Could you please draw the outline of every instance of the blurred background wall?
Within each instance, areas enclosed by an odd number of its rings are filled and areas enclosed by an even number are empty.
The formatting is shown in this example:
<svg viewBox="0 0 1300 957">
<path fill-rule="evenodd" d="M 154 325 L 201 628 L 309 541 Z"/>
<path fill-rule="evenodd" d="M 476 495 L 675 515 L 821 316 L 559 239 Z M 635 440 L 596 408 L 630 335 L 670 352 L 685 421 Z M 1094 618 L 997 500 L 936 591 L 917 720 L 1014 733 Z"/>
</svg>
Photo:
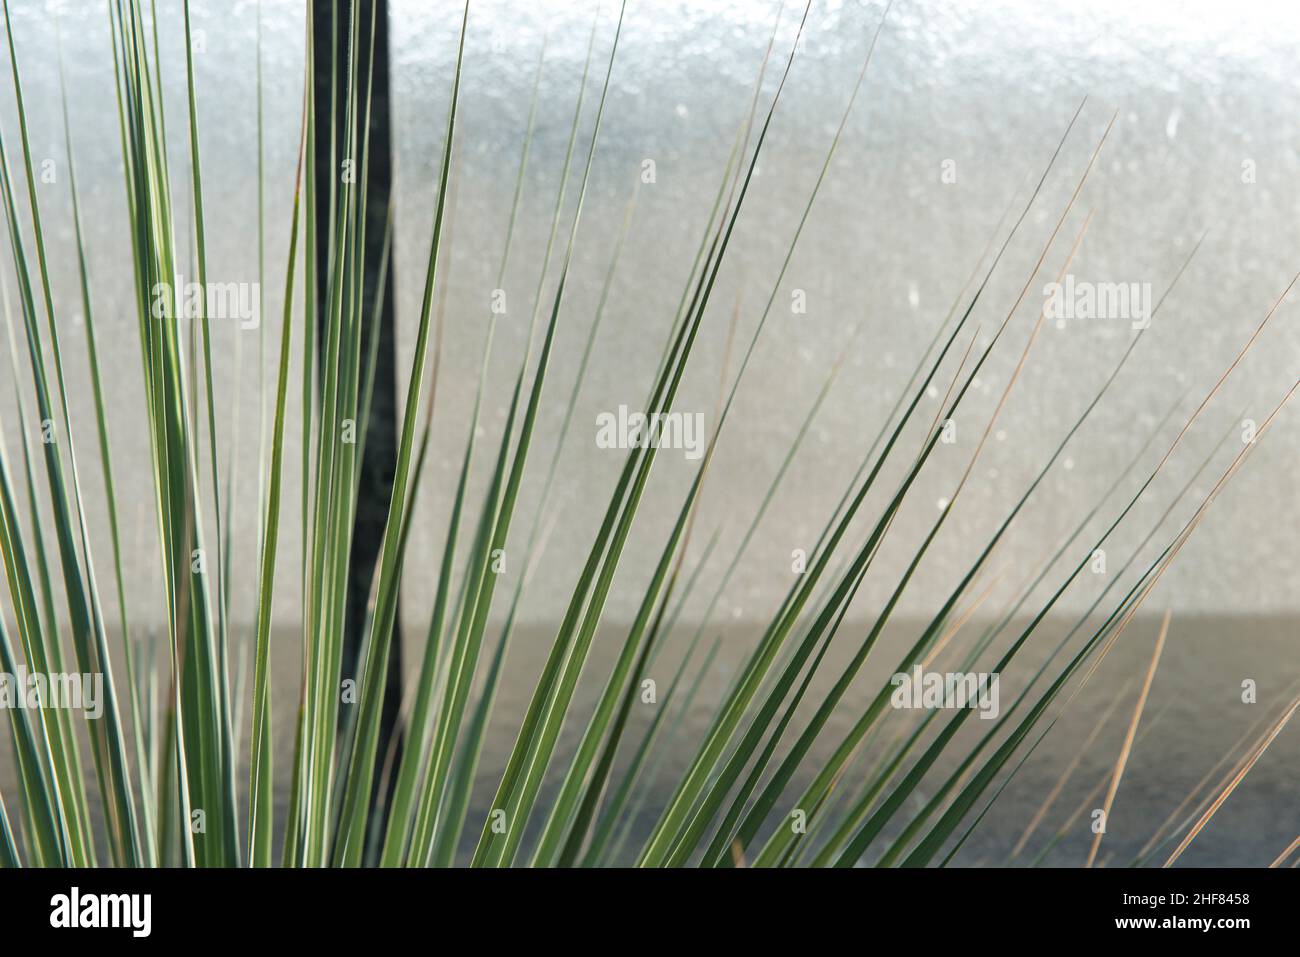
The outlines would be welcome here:
<svg viewBox="0 0 1300 957">
<path fill-rule="evenodd" d="M 916 363 L 1012 203 L 1022 204 L 1082 97 L 1090 98 L 1039 198 L 973 316 L 987 332 L 1006 316 L 1113 112 L 1117 122 L 1085 189 L 958 420 L 958 442 L 940 448 L 881 551 L 881 570 L 906 560 L 964 469 L 1085 216 L 1095 215 L 1071 270 L 1080 281 L 1149 283 L 1158 299 L 1203 231 L 1205 242 L 1121 376 L 1015 526 L 1004 552 L 1008 588 L 1023 582 L 1128 465 L 1173 403 L 1183 401 L 1137 469 L 1148 471 L 1300 266 L 1295 118 L 1300 101 L 1300 10 L 1286 4 L 961 2 L 898 0 L 888 17 L 863 89 L 757 346 L 715 461 L 687 563 L 718 533 L 716 555 L 730 557 L 837 355 L 847 348 L 845 367 L 723 600 L 720 614 L 739 622 L 765 622 L 790 580 L 791 550 L 811 547 Z M 724 165 L 775 24 L 777 37 L 761 100 L 771 98 L 803 7 L 790 3 L 645 0 L 629 3 L 535 447 L 511 544 L 521 552 L 616 237 L 645 160 L 655 161 L 655 183 L 643 185 L 544 523 L 547 547 L 521 613 L 528 624 L 557 622 L 624 457 L 594 443 L 597 413 L 642 405 Z M 538 118 L 482 424 L 485 450 L 494 450 L 523 348 L 592 23 L 596 53 L 577 148 L 584 151 L 618 11 L 615 4 L 475 0 L 467 36 L 434 447 L 409 563 L 403 620 L 422 633 L 466 431 L 538 56 L 546 36 Z M 100 4 L 13 3 L 35 152 L 62 160 L 55 16 L 66 64 L 97 314 L 110 379 L 111 417 L 137 621 L 162 618 L 125 224 L 108 25 Z M 762 312 L 884 7 L 880 3 L 815 2 L 677 406 L 713 422 L 729 322 L 739 316 L 728 382 Z M 903 600 L 903 613 L 922 614 L 954 584 L 1128 346 L 1128 323 L 1094 320 L 1044 328 L 944 531 Z M 1300 428 L 1288 410 L 1214 506 L 1157 593 L 1184 614 L 1292 614 L 1300 607 L 1297 505 Z M 421 290 L 460 9 L 446 0 L 393 0 L 391 26 L 397 207 L 398 387 L 404 389 Z M 212 281 L 256 281 L 255 4 L 195 2 L 194 25 L 204 36 L 197 66 Z M 1235 423 L 1265 417 L 1300 369 L 1296 306 L 1289 302 L 1192 431 L 1113 544 L 1125 556 Z M 266 330 L 277 330 L 301 100 L 303 23 L 300 3 L 265 3 Z M 661 453 L 608 610 L 613 622 L 630 618 L 695 467 L 679 453 Z M 230 444 L 239 408 L 240 483 L 249 497 L 256 482 L 256 329 L 217 329 L 217 390 L 233 404 L 220 440 Z M 66 180 L 42 192 L 55 287 L 73 363 L 73 421 L 93 415 L 78 332 L 78 291 Z M 167 101 L 179 130 L 185 85 L 179 11 L 160 10 Z M 288 510 L 276 623 L 293 624 L 297 528 Z M 853 614 L 870 619 L 897 580 L 885 573 L 869 575 Z M 253 565 L 236 563 L 237 615 L 252 609 Z M 1192 490 L 1204 493 L 1239 445 L 1235 434 Z M 12 394 L 0 389 L 8 454 L 17 454 Z M 256 548 L 250 496 L 238 517 L 243 548 Z M 726 563 L 715 559 L 701 577 L 697 615 Z M 1061 607 L 1083 609 L 1096 590 L 1075 587 Z M 172 137 L 173 171 L 188 161 L 184 137 Z M 1091 527 L 1098 532 L 1123 502 L 1112 496 Z M 1170 518 L 1164 543 L 1195 506 L 1189 499 Z M 0 97 L 0 124 L 15 130 L 11 96 Z M 566 235 L 578 182 L 571 180 L 560 235 Z M 791 313 L 794 291 L 805 293 L 806 314 Z M 238 337 L 244 372 L 232 395 Z M 285 495 L 293 502 L 299 477 L 289 469 Z M 939 408 L 937 395 L 921 403 L 927 421 Z M 885 475 L 889 489 L 902 474 L 902 458 Z M 558 255 L 542 289 L 548 304 Z"/>
</svg>

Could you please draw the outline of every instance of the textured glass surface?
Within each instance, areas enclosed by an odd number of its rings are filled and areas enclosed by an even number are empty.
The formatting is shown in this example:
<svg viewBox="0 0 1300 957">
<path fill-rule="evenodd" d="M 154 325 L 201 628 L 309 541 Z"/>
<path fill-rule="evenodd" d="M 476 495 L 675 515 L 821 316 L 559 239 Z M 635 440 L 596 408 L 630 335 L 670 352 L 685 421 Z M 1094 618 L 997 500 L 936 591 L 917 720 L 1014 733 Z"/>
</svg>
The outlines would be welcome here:
<svg viewBox="0 0 1300 957">
<path fill-rule="evenodd" d="M 881 558 L 903 556 L 932 516 L 915 504 L 949 497 L 1086 214 L 1096 214 L 1071 269 L 1080 281 L 1149 283 L 1157 300 L 1202 231 L 1205 243 L 1116 384 L 1015 529 L 1006 551 L 1027 568 L 1111 484 L 1179 394 L 1185 420 L 1300 267 L 1295 120 L 1300 78 L 1293 59 L 1300 15 L 1288 4 L 1086 4 L 899 2 L 893 8 L 859 99 L 754 353 L 714 465 L 693 555 L 718 525 L 722 552 L 737 541 L 834 359 L 861 323 L 841 377 L 727 597 L 737 616 L 765 617 L 764 596 L 785 585 L 791 551 L 815 537 L 920 354 L 1013 202 L 1021 204 L 1082 97 L 1090 98 L 1044 191 L 985 293 L 975 317 L 991 330 L 1014 302 L 1113 111 L 1117 122 L 1094 171 L 958 422 L 958 440 L 921 476 L 922 493 L 900 517 Z M 644 186 L 559 473 L 552 587 L 533 590 L 528 618 L 554 618 L 599 515 L 588 504 L 606 498 L 622 458 L 595 448 L 596 413 L 641 404 L 778 10 L 772 3 L 636 3 L 627 12 L 549 379 L 539 464 L 548 458 L 622 215 L 647 158 L 655 162 L 656 183 Z M 433 561 L 459 461 L 542 35 L 548 36 L 537 128 L 493 368 L 486 432 L 499 429 L 528 323 L 594 11 L 590 4 L 474 3 L 467 44 L 437 437 L 439 449 L 414 548 Z M 737 342 L 745 345 L 757 324 L 881 13 L 879 4 L 815 3 L 678 405 L 712 420 L 730 314 L 738 308 Z M 903 604 L 917 611 L 958 572 L 1037 470 L 1130 341 L 1125 323 L 1100 320 L 1044 329 L 935 550 Z M 1294 611 L 1297 601 L 1297 429 L 1288 411 L 1230 484 L 1161 586 L 1161 597 L 1188 611 Z M 257 279 L 254 5 L 195 3 L 194 20 L 206 43 L 197 63 L 212 276 L 241 282 Z M 137 361 L 107 25 L 98 6 L 66 5 L 62 29 L 97 308 L 109 361 L 130 373 Z M 408 349 L 417 312 L 460 7 L 425 1 L 393 3 L 392 73 L 397 115 L 399 316 Z M 268 315 L 277 315 L 301 90 L 301 12 L 297 4 L 267 3 L 264 48 Z M 1169 462 L 1133 530 L 1150 522 L 1234 421 L 1265 418 L 1300 368 L 1296 308 L 1288 302 Z M 32 115 L 34 148 L 63 164 L 54 25 L 43 4 L 15 3 L 15 23 Z M 236 347 L 243 351 L 239 401 L 244 466 L 254 454 L 256 332 L 218 331 L 218 388 L 232 393 Z M 52 280 L 66 320 L 78 311 L 69 206 L 63 179 L 41 192 L 57 257 Z M 134 375 L 110 383 L 121 467 L 143 484 L 146 441 Z M 176 169 L 183 169 L 183 53 L 174 12 L 160 22 Z M 607 2 L 600 13 L 578 153 L 586 143 L 618 9 Z M 680 456 L 663 455 L 648 493 L 652 507 L 675 510 L 691 470 Z M 629 580 L 648 575 L 663 526 L 647 520 L 624 568 Z M 768 103 L 802 9 L 784 9 L 761 101 Z M 128 535 L 153 542 L 149 497 L 142 486 Z M 892 584 L 882 575 L 864 585 L 862 610 L 882 602 Z M 73 389 L 73 416 L 90 410 L 89 390 Z M 617 588 L 610 608 L 616 617 L 633 613 Z M 1144 461 L 1151 464 L 1174 435 L 1167 428 Z M 793 291 L 806 293 L 807 314 L 791 314 Z M 407 605 L 422 618 L 427 599 L 414 590 Z M 570 180 L 561 244 L 577 188 Z M 174 176 L 178 202 L 189 194 L 183 177 Z"/>
</svg>

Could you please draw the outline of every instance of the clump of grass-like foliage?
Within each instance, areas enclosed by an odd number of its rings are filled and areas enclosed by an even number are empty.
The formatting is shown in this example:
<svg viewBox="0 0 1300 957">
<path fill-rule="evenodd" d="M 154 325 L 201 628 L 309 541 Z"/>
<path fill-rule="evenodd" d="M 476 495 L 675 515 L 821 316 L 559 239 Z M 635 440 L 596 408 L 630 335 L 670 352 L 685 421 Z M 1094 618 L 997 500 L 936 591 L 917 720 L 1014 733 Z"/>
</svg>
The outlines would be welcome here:
<svg viewBox="0 0 1300 957">
<path fill-rule="evenodd" d="M 184 3 L 187 112 L 165 117 L 158 31 L 150 3 L 109 0 L 135 315 L 168 643 L 159 665 L 135 636 L 128 611 L 102 371 L 66 105 L 67 159 L 95 422 L 72 421 L 67 397 L 76 380 L 58 318 L 23 98 L 19 42 L 4 3 L 18 129 L 0 131 L 0 188 L 12 262 L 3 275 L 24 457 L 12 463 L 0 445 L 0 546 L 6 585 L 0 604 L 0 666 L 104 673 L 106 710 L 84 739 L 65 710 L 11 711 L 8 717 L 18 782 L 17 814 L 0 799 L 0 863 L 42 865 L 521 865 L 926 865 L 949 861 L 1128 624 L 1253 444 L 1242 447 L 1181 527 L 1152 526 L 1158 557 L 1141 563 L 1138 549 L 982 735 L 952 752 L 971 711 L 931 711 L 899 733 L 883 735 L 892 687 L 886 683 L 848 723 L 831 724 L 962 491 L 1045 321 L 1040 314 L 966 468 L 905 566 L 877 568 L 876 555 L 942 433 L 1032 288 L 1106 140 L 1103 135 L 1004 319 L 985 334 L 970 320 L 1080 116 L 1076 111 L 1035 185 L 935 332 L 797 576 L 726 690 L 667 798 L 650 794 L 665 749 L 715 655 L 699 625 L 649 725 L 633 734 L 632 704 L 695 582 L 684 559 L 715 449 L 805 223 L 870 70 L 864 61 L 765 307 L 723 396 L 710 440 L 592 707 L 574 707 L 599 624 L 657 455 L 655 446 L 630 448 L 601 517 L 486 813 L 472 812 L 476 776 L 524 585 L 499 596 L 490 557 L 510 543 L 532 559 L 541 522 L 516 508 L 527 469 L 544 469 L 546 503 L 591 348 L 574 383 L 549 382 L 553 346 L 566 319 L 565 287 L 625 18 L 621 9 L 607 62 L 593 62 L 594 26 L 540 275 L 533 316 L 498 449 L 477 444 L 493 335 L 490 327 L 459 476 L 453 495 L 430 619 L 402 706 L 404 743 L 395 762 L 378 752 L 387 673 L 415 503 L 428 458 L 441 328 L 438 308 L 468 3 L 453 75 L 408 384 L 400 405 L 392 494 L 365 622 L 356 704 L 343 716 L 339 704 L 352 537 L 375 368 L 374 303 L 365 300 L 367 166 L 337 184 L 327 231 L 318 231 L 312 9 L 309 2 L 301 138 L 274 350 L 262 482 L 240 505 L 258 514 L 257 547 L 234 556 L 232 500 L 215 422 L 228 398 L 214 391 L 209 316 L 156 315 L 149 290 L 187 268 L 207 287 L 201 140 L 188 3 Z M 737 131 L 643 408 L 670 412 L 702 328 L 719 320 L 712 293 L 755 183 L 754 172 L 798 52 L 776 52 L 774 28 L 745 119 Z M 1152 469 L 1138 455 L 1002 615 L 965 651 L 963 665 L 1004 672 L 1147 489 L 1274 313 L 1271 309 L 1214 386 L 1184 418 L 1176 402 L 1142 449 L 1165 449 Z M 1087 405 L 891 671 L 933 659 L 981 601 L 976 589 L 998 545 L 1144 337 L 1140 331 Z M 302 675 L 291 749 L 274 747 L 270 653 L 282 525 L 301 522 Z M 1176 860 L 1296 708 L 1295 703 L 1260 727 L 1241 762 L 1151 839 L 1140 860 Z M 373 25 L 352 0 L 336 156 L 364 156 L 371 107 L 355 53 L 373 40 Z M 252 678 L 243 701 L 232 678 L 229 570 L 233 561 L 257 569 Z M 707 622 L 828 394 L 838 361 L 805 416 L 704 613 Z M 869 570 L 897 582 L 864 638 L 839 635 L 841 623 Z M 535 86 L 500 269 L 512 256 L 538 97 Z M 541 409 L 558 400 L 565 410 L 561 439 L 540 463 L 532 442 Z M 107 528 L 89 527 L 83 474 L 94 456 L 107 492 Z M 817 701 L 806 695 L 836 637 L 852 652 Z M 1144 703 L 1147 679 L 1105 801 L 1109 807 Z M 476 467 L 489 470 L 486 496 L 472 501 L 467 478 Z M 922 397 L 937 390 L 944 401 L 931 422 L 917 412 Z M 54 441 L 33 443 L 28 422 L 55 422 Z M 288 786 L 287 820 L 275 821 L 274 781 Z M 283 501 L 285 475 L 298 469 L 302 501 Z M 301 428 L 302 461 L 288 461 L 289 428 Z M 564 221 L 570 171 L 576 171 L 576 213 Z M 180 137 L 188 148 L 188 168 L 168 165 Z M 288 421 L 289 395 L 302 394 L 302 422 Z M 238 731 L 240 714 L 252 714 L 246 758 Z M 361 423 L 357 443 L 339 441 L 345 421 Z M 590 134 L 579 135 L 584 102 L 596 110 Z M 107 534 L 113 566 L 91 561 Z M 781 78 L 769 101 L 760 95 L 769 69 Z M 896 487 L 883 488 L 886 463 L 903 470 Z M 492 612 L 508 602 L 504 629 L 489 628 Z M 1168 446 L 1158 436 L 1168 422 L 1184 422 Z M 559 744 L 565 722 L 578 730 L 573 748 Z M 33 392 L 17 386 L 23 355 Z M 204 548 L 222 557 L 215 565 L 193 560 Z M 195 808 L 207 814 L 202 831 L 188 826 Z M 1111 502 L 1131 474 L 1140 486 Z M 643 842 L 632 821 L 653 822 Z"/>
</svg>

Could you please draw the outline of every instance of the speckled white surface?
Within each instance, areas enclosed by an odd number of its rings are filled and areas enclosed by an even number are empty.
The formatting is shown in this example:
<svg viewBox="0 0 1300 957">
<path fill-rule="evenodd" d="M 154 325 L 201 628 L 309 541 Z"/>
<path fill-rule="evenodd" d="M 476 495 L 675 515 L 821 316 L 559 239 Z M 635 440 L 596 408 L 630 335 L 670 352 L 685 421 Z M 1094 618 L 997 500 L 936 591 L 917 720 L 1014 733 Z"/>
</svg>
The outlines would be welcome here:
<svg viewBox="0 0 1300 957">
<path fill-rule="evenodd" d="M 1300 266 L 1299 9 L 1272 3 L 963 3 L 901 0 L 893 6 L 860 98 L 747 372 L 710 478 L 691 555 L 719 528 L 719 556 L 731 554 L 834 358 L 861 321 L 864 333 L 723 602 L 725 615 L 763 621 L 789 582 L 790 550 L 810 545 L 1007 206 L 1042 169 L 1079 100 L 1090 99 L 1049 181 L 974 315 L 986 330 L 1006 316 L 1111 114 L 1119 114 L 1096 170 L 958 421 L 958 443 L 942 447 L 892 531 L 854 610 L 870 617 L 892 590 L 898 569 L 956 483 L 1018 358 L 1043 297 L 1089 210 L 1096 215 L 1071 271 L 1081 280 L 1150 282 L 1158 298 L 1203 229 L 1205 244 L 1117 383 L 1020 519 L 1001 555 L 1007 585 L 1018 585 L 1119 474 L 1175 399 L 1185 420 Z M 657 183 L 644 187 L 548 514 L 558 519 L 524 617 L 544 624 L 559 615 L 623 459 L 594 445 L 595 413 L 642 401 L 778 8 L 773 3 L 632 2 L 628 10 L 579 238 L 531 474 L 516 525 L 522 546 L 625 203 L 644 159 L 656 160 Z M 502 426 L 508 378 L 519 360 L 594 5 L 475 1 L 467 41 L 445 359 L 436 424 L 439 444 L 412 544 L 407 621 L 423 621 L 462 443 L 542 31 L 549 31 L 540 114 L 485 422 L 490 437 Z M 752 334 L 883 7 L 880 3 L 816 3 L 677 405 L 712 417 L 727 325 L 738 302 L 740 341 Z M 76 143 L 109 384 L 128 545 L 152 555 L 146 441 L 140 406 L 108 32 L 101 4 L 66 4 L 63 23 Z M 922 613 L 952 586 L 1108 373 L 1131 335 L 1124 322 L 1098 321 L 1044 329 L 945 529 L 904 598 L 903 612 Z M 1299 409 L 1287 410 L 1216 504 L 1152 599 L 1184 613 L 1295 612 L 1300 606 Z M 227 280 L 255 280 L 254 4 L 195 2 L 195 23 L 207 40 L 198 64 L 211 275 Z M 460 5 L 439 0 L 393 2 L 393 81 L 397 107 L 399 316 L 409 348 L 418 302 Z M 1191 432 L 1113 544 L 1122 561 L 1235 420 L 1264 417 L 1300 374 L 1299 306 L 1289 301 Z M 301 12 L 297 3 L 266 4 L 268 308 L 277 315 L 301 88 Z M 611 620 L 629 617 L 691 474 L 681 455 L 662 453 L 609 607 Z M 42 3 L 13 4 L 36 153 L 62 156 L 52 24 Z M 76 284 L 67 189 L 61 182 L 42 193 L 62 323 L 75 330 Z M 168 13 L 162 34 L 169 106 L 179 118 L 184 87 L 177 21 Z M 246 464 L 255 452 L 249 337 L 240 403 Z M 597 76 L 612 39 L 616 5 L 605 3 L 597 28 Z M 218 388 L 231 393 L 233 332 L 219 334 Z M 145 557 L 130 577 L 141 604 L 156 596 L 155 569 Z M 81 355 L 75 351 L 74 417 L 91 414 Z M 786 56 L 800 11 L 786 5 L 773 62 Z M 10 389 L 0 397 L 10 455 L 16 452 Z M 1082 609 L 1096 592 L 1092 581 L 1069 592 L 1063 605 Z M 1174 439 L 1168 426 L 1142 462 L 1149 469 Z M 807 315 L 790 314 L 792 290 L 807 292 Z M 597 80 L 591 81 L 580 149 L 590 129 Z M 15 130 L 11 96 L 0 98 L 5 133 Z M 941 182 L 944 160 L 955 161 L 956 183 Z M 297 531 L 288 524 L 284 543 L 290 564 Z M 902 459 L 884 474 L 888 488 L 901 476 Z M 251 548 L 252 507 L 240 527 Z M 1092 527 L 1118 512 L 1112 498 Z M 289 590 L 276 615 L 293 615 Z"/>
</svg>

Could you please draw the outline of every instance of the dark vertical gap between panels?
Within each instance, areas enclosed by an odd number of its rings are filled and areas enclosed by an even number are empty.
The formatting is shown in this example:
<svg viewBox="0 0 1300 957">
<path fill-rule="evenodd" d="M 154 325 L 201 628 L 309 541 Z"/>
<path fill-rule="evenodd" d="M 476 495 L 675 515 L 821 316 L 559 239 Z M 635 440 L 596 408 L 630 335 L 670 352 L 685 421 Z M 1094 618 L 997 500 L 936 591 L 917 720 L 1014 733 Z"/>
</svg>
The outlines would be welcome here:
<svg viewBox="0 0 1300 957">
<path fill-rule="evenodd" d="M 382 542 L 392 490 L 398 443 L 397 424 L 394 257 L 390 255 L 381 313 L 374 313 L 392 184 L 392 149 L 387 0 L 360 0 L 358 58 L 359 104 L 365 109 L 368 76 L 373 84 L 368 140 L 359 130 L 355 169 L 359 175 L 367 160 L 364 151 L 369 149 L 366 203 L 365 264 L 362 297 L 363 333 L 368 334 L 374 322 L 379 322 L 377 362 L 367 435 L 361 464 L 347 587 L 343 675 L 357 677 L 369 593 Z M 330 0 L 315 0 L 313 44 L 316 64 L 316 194 L 317 302 L 328 302 L 330 255 L 329 201 L 332 176 L 338 175 L 340 158 L 331 156 L 331 126 L 339 143 L 343 142 L 352 4 Z M 398 733 L 402 664 L 400 618 L 395 622 L 377 754 L 383 762 Z M 370 798 L 379 815 L 372 814 L 373 832 L 382 834 L 388 795 L 379 795 L 379 774 Z M 322 359 L 325 317 L 323 305 L 317 320 L 318 362 Z M 370 63 L 369 30 L 372 19 L 375 25 L 373 72 Z M 336 114 L 331 118 L 331 75 L 336 75 Z"/>
</svg>

